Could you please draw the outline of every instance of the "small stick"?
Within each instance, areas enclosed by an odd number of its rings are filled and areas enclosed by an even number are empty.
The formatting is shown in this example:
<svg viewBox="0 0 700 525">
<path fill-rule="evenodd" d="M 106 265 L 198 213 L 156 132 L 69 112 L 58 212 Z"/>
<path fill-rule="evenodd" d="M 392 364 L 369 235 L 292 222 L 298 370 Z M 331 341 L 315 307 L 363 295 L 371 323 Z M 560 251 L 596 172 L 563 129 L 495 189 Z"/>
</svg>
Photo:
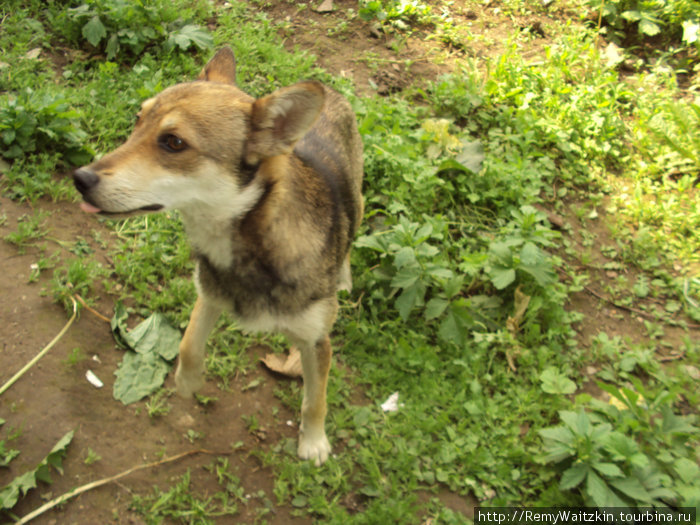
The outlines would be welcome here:
<svg viewBox="0 0 700 525">
<path fill-rule="evenodd" d="M 595 297 L 610 304 L 615 307 L 619 309 L 626 310 L 630 312 L 646 318 L 652 320 L 657 320 L 657 316 L 641 310 L 628 306 L 618 303 L 612 300 L 597 293 L 593 290 L 587 287 L 583 287 L 586 291 Z M 700 324 L 686 322 L 685 326 L 692 329 L 696 329 L 700 328 Z"/>
<path fill-rule="evenodd" d="M 594 290 L 584 285 L 583 289 L 587 292 L 600 300 L 609 304 L 619 309 L 633 313 L 651 320 L 657 320 L 658 318 L 656 315 L 643 311 L 639 309 L 618 303 L 611 299 L 602 295 Z M 696 329 L 700 328 L 700 324 L 685 322 L 685 327 L 692 329 Z M 557 269 L 562 277 L 570 281 L 572 280 L 567 273 L 561 268 L 557 268 Z"/>
<path fill-rule="evenodd" d="M 625 310 L 630 312 L 641 316 L 651 320 L 655 320 L 658 319 L 654 315 L 635 308 L 618 303 L 613 300 L 598 293 L 594 290 L 588 287 L 584 287 L 585 291 L 597 298 L 619 309 Z"/>
<path fill-rule="evenodd" d="M 71 296 L 73 307 L 73 313 L 70 319 L 54 339 L 47 345 L 27 364 L 0 388 L 0 396 L 7 390 L 52 348 L 62 337 L 70 327 L 74 321 L 77 315 L 77 304 L 75 299 Z"/>
<path fill-rule="evenodd" d="M 173 456 L 151 463 L 138 465 L 116 475 L 89 483 L 76 488 L 48 502 L 15 522 L 15 525 L 20 525 L 25 524 L 49 510 L 80 494 L 101 486 L 118 480 L 134 472 L 145 469 L 155 467 L 181 459 L 187 456 L 200 453 L 213 454 L 217 453 L 203 449 L 199 449 L 186 452 Z"/>
<path fill-rule="evenodd" d="M 685 352 L 682 352 L 678 354 L 670 354 L 667 356 L 661 356 L 657 358 L 658 361 L 663 362 L 668 362 L 676 360 L 683 359 L 685 356 Z"/>
<path fill-rule="evenodd" d="M 100 319 L 106 322 L 111 322 L 111 320 L 96 310 L 89 306 L 81 296 L 75 293 L 75 297 L 82 306 L 91 313 Z"/>
<path fill-rule="evenodd" d="M 510 352 L 506 350 L 505 354 L 506 356 L 507 362 L 511 371 L 516 372 L 517 372 L 517 369 L 515 365 L 513 357 Z"/>
</svg>

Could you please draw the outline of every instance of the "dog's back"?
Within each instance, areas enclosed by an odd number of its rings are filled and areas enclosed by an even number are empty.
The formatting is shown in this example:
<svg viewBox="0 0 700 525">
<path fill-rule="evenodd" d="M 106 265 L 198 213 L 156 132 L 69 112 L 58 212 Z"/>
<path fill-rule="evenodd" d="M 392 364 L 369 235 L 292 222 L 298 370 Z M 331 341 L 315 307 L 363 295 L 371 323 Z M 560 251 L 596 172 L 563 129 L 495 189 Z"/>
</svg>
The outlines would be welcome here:
<svg viewBox="0 0 700 525">
<path fill-rule="evenodd" d="M 362 201 L 361 190 L 363 174 L 363 149 L 354 114 L 347 99 L 332 89 L 325 87 L 325 103 L 319 118 L 309 132 L 299 141 L 294 152 L 302 161 L 317 171 L 338 194 L 337 196 L 345 201 L 342 205 L 352 211 L 350 229 L 353 235 L 362 217 Z"/>
<path fill-rule="evenodd" d="M 362 144 L 350 105 L 343 96 L 326 87 L 324 106 L 314 125 L 297 144 L 290 155 L 261 163 L 254 177 L 264 184 L 264 194 L 251 210 L 232 225 L 232 258 L 230 264 L 223 266 L 214 264 L 205 253 L 198 253 L 199 265 L 198 281 L 203 292 L 226 301 L 243 321 L 255 322 L 262 315 L 295 315 L 320 299 L 334 297 L 338 289 L 350 287 L 348 260 L 350 247 L 362 215 Z"/>
</svg>

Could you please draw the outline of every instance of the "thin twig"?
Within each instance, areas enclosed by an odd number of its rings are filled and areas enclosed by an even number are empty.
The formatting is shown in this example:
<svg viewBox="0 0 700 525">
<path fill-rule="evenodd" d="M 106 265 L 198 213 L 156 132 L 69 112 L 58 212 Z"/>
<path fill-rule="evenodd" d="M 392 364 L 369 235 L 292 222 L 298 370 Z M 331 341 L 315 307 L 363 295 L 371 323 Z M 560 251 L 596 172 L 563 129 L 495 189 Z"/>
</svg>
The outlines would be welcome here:
<svg viewBox="0 0 700 525">
<path fill-rule="evenodd" d="M 357 58 L 350 60 L 353 62 L 368 62 L 377 63 L 400 64 L 404 64 L 408 62 L 414 63 L 419 62 L 431 62 L 431 58 L 426 55 L 421 57 L 406 59 L 390 59 L 378 58 L 374 57 L 370 59 L 368 58 Z"/>
<path fill-rule="evenodd" d="M 630 312 L 651 320 L 659 320 L 658 316 L 642 310 L 621 304 L 608 297 L 604 296 L 592 289 L 584 285 L 583 289 L 587 292 L 600 300 L 609 304 L 616 308 Z M 700 324 L 685 322 L 685 327 L 693 329 L 700 329 Z M 571 281 L 571 277 L 561 268 L 557 268 L 561 276 Z"/>
<path fill-rule="evenodd" d="M 361 303 L 365 293 L 365 291 L 361 292 L 357 300 L 358 301 L 353 302 L 348 300 L 348 304 L 352 310 L 358 307 Z"/>
<path fill-rule="evenodd" d="M 669 362 L 671 361 L 683 359 L 685 356 L 685 352 L 680 352 L 682 353 L 674 354 L 670 354 L 667 356 L 660 356 L 656 358 L 660 362 Z"/>
<path fill-rule="evenodd" d="M 657 316 L 639 309 L 621 304 L 614 301 L 597 293 L 593 290 L 587 287 L 583 287 L 587 292 L 599 299 L 610 304 L 616 308 L 628 311 L 651 320 L 660 320 Z M 700 324 L 685 322 L 685 326 L 692 329 L 696 329 L 700 328 Z M 661 321 L 665 321 L 662 318 Z"/>
<path fill-rule="evenodd" d="M 89 483 L 76 488 L 48 502 L 20 519 L 14 525 L 20 525 L 25 524 L 49 510 L 80 494 L 101 486 L 118 480 L 134 472 L 145 469 L 155 467 L 181 459 L 187 456 L 201 453 L 219 455 L 218 453 L 202 449 L 189 451 L 148 464 L 138 465 L 116 475 Z"/>
<path fill-rule="evenodd" d="M 514 359 L 510 352 L 511 351 L 506 350 L 505 353 L 507 361 L 509 367 L 513 372 L 517 372 L 517 368 L 515 364 Z M 516 348 L 516 353 L 518 353 L 518 351 Z"/>
<path fill-rule="evenodd" d="M 111 320 L 96 310 L 89 306 L 81 296 L 75 293 L 75 297 L 82 306 L 91 313 L 100 319 L 110 324 Z"/>
<path fill-rule="evenodd" d="M 603 13 L 605 2 L 606 1 L 602 1 L 598 15 L 598 19 L 597 24 L 595 42 L 595 47 L 597 48 L 599 44 L 600 38 L 600 34 L 602 23 Z"/>
<path fill-rule="evenodd" d="M 73 323 L 77 315 L 77 302 L 71 295 L 71 299 L 73 306 L 73 313 L 70 319 L 54 339 L 47 345 L 28 363 L 0 388 L 0 396 L 8 389 L 48 352 L 63 336 Z"/>
<path fill-rule="evenodd" d="M 585 291 L 586 291 L 595 297 L 619 309 L 625 310 L 647 318 L 653 320 L 657 320 L 657 316 L 641 310 L 615 302 L 615 301 L 598 293 L 594 290 L 588 287 L 583 286 Z"/>
</svg>

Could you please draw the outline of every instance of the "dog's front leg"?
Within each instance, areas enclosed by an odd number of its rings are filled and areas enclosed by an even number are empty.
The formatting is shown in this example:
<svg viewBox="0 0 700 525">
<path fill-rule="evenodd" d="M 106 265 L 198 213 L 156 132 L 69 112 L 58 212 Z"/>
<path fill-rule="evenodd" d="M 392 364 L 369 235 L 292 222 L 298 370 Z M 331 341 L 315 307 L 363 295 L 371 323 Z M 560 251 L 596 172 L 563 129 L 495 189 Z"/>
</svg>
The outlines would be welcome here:
<svg viewBox="0 0 700 525">
<path fill-rule="evenodd" d="M 303 373 L 303 391 L 302 414 L 298 450 L 298 455 L 303 459 L 313 460 L 317 466 L 326 461 L 330 452 L 331 448 L 325 432 L 326 400 L 326 392 L 332 353 L 329 336 L 327 335 L 313 346 L 304 345 L 301 349 L 301 354 Z"/>
<path fill-rule="evenodd" d="M 183 397 L 190 397 L 203 386 L 206 350 L 206 342 L 222 311 L 221 307 L 217 304 L 207 300 L 200 295 L 197 299 L 186 330 L 179 347 L 179 360 L 175 378 L 178 394 Z"/>
</svg>

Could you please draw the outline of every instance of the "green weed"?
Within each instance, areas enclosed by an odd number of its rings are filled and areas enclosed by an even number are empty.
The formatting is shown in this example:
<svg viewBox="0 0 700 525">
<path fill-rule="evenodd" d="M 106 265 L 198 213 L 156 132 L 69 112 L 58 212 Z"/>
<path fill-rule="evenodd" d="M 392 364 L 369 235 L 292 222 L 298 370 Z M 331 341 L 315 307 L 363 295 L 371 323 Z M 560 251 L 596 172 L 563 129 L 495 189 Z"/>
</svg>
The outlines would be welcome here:
<svg viewBox="0 0 700 525">
<path fill-rule="evenodd" d="M 700 214 L 696 205 L 699 186 L 695 175 L 700 167 L 700 135 L 697 130 L 700 123 L 700 109 L 697 104 L 670 100 L 671 93 L 664 89 L 654 100 L 645 96 L 641 98 L 638 111 L 639 121 L 635 134 L 635 144 L 642 158 L 638 163 L 636 172 L 631 180 L 619 180 L 615 182 L 617 190 L 611 210 L 617 213 L 622 234 L 631 237 L 633 257 L 648 267 L 652 262 L 652 257 L 663 258 L 667 263 L 680 265 L 687 268 L 697 263 L 700 250 L 700 237 L 697 232 L 700 225 Z M 635 225 L 634 230 L 630 231 L 630 225 Z"/>
<path fill-rule="evenodd" d="M 53 12 L 49 15 L 52 23 L 69 43 L 79 45 L 86 41 L 92 50 L 102 51 L 106 53 L 108 60 L 113 60 L 117 55 L 128 54 L 132 57 L 138 57 L 148 48 L 157 46 L 168 53 L 176 49 L 185 51 L 192 47 L 204 50 L 211 48 L 213 40 L 207 30 L 190 20 L 207 12 L 206 2 L 198 2 L 193 9 L 189 3 L 177 3 L 162 1 L 144 3 L 121 0 L 85 0 L 75 7 Z"/>
<path fill-rule="evenodd" d="M 103 458 L 92 449 L 89 446 L 85 454 L 83 461 L 84 464 L 89 466 L 102 459 Z"/>
<path fill-rule="evenodd" d="M 31 216 L 24 215 L 18 219 L 17 228 L 14 232 L 7 234 L 4 238 L 4 240 L 16 246 L 20 253 L 25 253 L 27 247 L 36 245 L 37 241 L 45 238 L 48 233 L 47 223 L 49 212 L 39 211 Z"/>
<path fill-rule="evenodd" d="M 189 469 L 166 493 L 155 487 L 151 495 L 143 496 L 138 495 L 134 496 L 131 505 L 132 510 L 142 515 L 148 524 L 154 524 L 161 523 L 164 519 L 177 520 L 182 523 L 203 525 L 216 523 L 214 518 L 226 516 L 235 516 L 238 512 L 238 506 L 237 499 L 230 494 L 234 491 L 233 477 L 224 480 L 229 486 L 213 495 L 196 495 L 191 486 L 191 475 Z"/>
<path fill-rule="evenodd" d="M 88 359 L 86 353 L 79 347 L 74 347 L 70 352 L 66 358 L 63 362 L 66 366 L 71 367 L 75 367 L 82 362 Z"/>
<path fill-rule="evenodd" d="M 666 168 L 666 174 L 679 177 L 695 173 L 700 169 L 700 105 L 696 103 L 690 103 L 683 101 L 667 103 L 661 107 L 658 113 L 651 118 L 648 124 L 652 137 L 657 139 L 669 149 L 666 158 L 660 160 Z"/>
<path fill-rule="evenodd" d="M 539 430 L 544 442 L 543 462 L 560 464 L 563 470 L 559 483 L 560 490 L 576 490 L 581 494 L 584 504 L 602 507 L 631 506 L 697 506 L 700 486 L 700 469 L 684 444 L 690 435 L 697 435 L 698 429 L 691 424 L 692 418 L 678 415 L 672 407 L 677 394 L 672 391 L 646 389 L 638 379 L 632 378 L 633 388 L 624 387 L 619 389 L 611 385 L 601 383 L 597 384 L 611 396 L 611 404 L 592 399 L 589 406 L 593 411 L 560 411 L 561 426 Z"/>
<path fill-rule="evenodd" d="M 610 36 L 620 40 L 625 38 L 634 40 L 638 42 L 645 38 L 660 36 L 667 42 L 673 42 L 700 49 L 700 6 L 692 0 L 670 0 L 666 2 L 659 2 L 639 0 L 587 0 L 585 4 L 607 23 L 607 32 Z"/>
<path fill-rule="evenodd" d="M 382 23 L 386 23 L 401 30 L 408 29 L 410 24 L 415 22 L 420 23 L 425 23 L 430 21 L 431 6 L 418 0 L 386 0 L 382 1 L 378 0 L 360 0 L 359 15 L 366 20 L 376 20 Z"/>
<path fill-rule="evenodd" d="M 149 304 L 149 309 L 142 312 L 146 318 L 150 311 L 166 311 L 177 318 L 179 324 L 185 320 L 189 312 L 185 309 L 194 303 L 194 289 L 191 282 L 192 266 L 189 249 L 181 224 L 175 215 L 165 214 L 138 217 L 120 222 L 117 232 L 122 241 L 119 248 L 113 253 L 114 269 L 116 280 L 127 291 L 123 296 L 133 298 L 139 306 Z"/>
<path fill-rule="evenodd" d="M 43 271 L 54 268 L 58 262 L 60 258 L 60 252 L 55 252 L 50 256 L 46 257 L 42 256 L 30 265 L 30 274 L 28 280 L 29 283 L 38 282 L 40 276 Z"/>
<path fill-rule="evenodd" d="M 4 467 L 8 467 L 9 463 L 20 454 L 19 450 L 8 447 L 8 443 L 19 437 L 21 432 L 17 431 L 14 432 L 10 431 L 6 438 L 0 440 L 0 468 Z M 5 420 L 0 417 L 0 427 L 5 424 Z"/>
<path fill-rule="evenodd" d="M 77 113 L 60 93 L 53 92 L 35 92 L 29 87 L 13 96 L 0 98 L 0 137 L 4 145 L 2 156 L 8 159 L 14 159 L 29 153 L 45 150 L 58 150 L 69 163 L 76 165 L 87 163 L 93 156 L 92 150 L 85 145 L 86 133 L 81 127 Z"/>
<path fill-rule="evenodd" d="M 73 439 L 74 431 L 72 430 L 67 433 L 57 442 L 49 453 L 37 466 L 14 478 L 6 485 L 0 489 L 0 511 L 9 511 L 14 506 L 21 496 L 25 495 L 31 490 L 38 487 L 38 482 L 51 483 L 51 469 L 55 470 L 62 474 L 63 472 L 62 465 L 69 445 Z"/>
<path fill-rule="evenodd" d="M 150 396 L 145 405 L 149 417 L 154 418 L 166 416 L 170 411 L 172 407 L 168 402 L 168 398 L 172 395 L 173 391 L 162 388 Z"/>
<path fill-rule="evenodd" d="M 49 286 L 50 291 L 55 301 L 63 304 L 67 312 L 71 312 L 73 303 L 71 299 L 71 295 L 78 294 L 89 303 L 93 300 L 90 296 L 92 291 L 97 291 L 100 289 L 95 285 L 106 277 L 107 273 L 104 267 L 93 259 L 74 258 L 55 270 Z"/>
<path fill-rule="evenodd" d="M 184 435 L 185 439 L 191 444 L 195 444 L 196 441 L 201 440 L 204 438 L 204 434 L 201 432 L 192 429 L 188 429 L 186 433 Z"/>
<path fill-rule="evenodd" d="M 19 202 L 28 202 L 34 204 L 42 197 L 48 197 L 54 201 L 71 199 L 76 192 L 67 178 L 59 178 L 55 176 L 56 169 L 62 162 L 60 153 L 52 152 L 42 152 L 37 154 L 30 154 L 14 160 L 10 168 L 4 174 L 0 182 L 0 186 L 8 197 Z"/>
<path fill-rule="evenodd" d="M 315 57 L 305 52 L 288 53 L 279 43 L 276 26 L 264 13 L 260 13 L 241 2 L 230 2 L 219 14 L 219 26 L 214 35 L 216 45 L 230 45 L 236 56 L 246 56 L 249 60 L 241 60 L 237 67 L 237 83 L 248 93 L 257 97 L 269 93 L 275 89 L 303 79 L 314 78 L 338 84 L 342 84 L 315 66 Z"/>
<path fill-rule="evenodd" d="M 24 91 L 27 87 L 36 88 L 44 87 L 54 79 L 50 61 L 46 59 L 45 50 L 50 47 L 49 43 L 50 33 L 45 27 L 41 19 L 41 11 L 43 2 L 31 1 L 8 0 L 0 5 L 0 14 L 3 30 L 0 34 L 0 53 L 3 57 L 3 62 L 13 66 L 0 67 L 0 85 L 3 91 L 16 92 Z"/>
</svg>

